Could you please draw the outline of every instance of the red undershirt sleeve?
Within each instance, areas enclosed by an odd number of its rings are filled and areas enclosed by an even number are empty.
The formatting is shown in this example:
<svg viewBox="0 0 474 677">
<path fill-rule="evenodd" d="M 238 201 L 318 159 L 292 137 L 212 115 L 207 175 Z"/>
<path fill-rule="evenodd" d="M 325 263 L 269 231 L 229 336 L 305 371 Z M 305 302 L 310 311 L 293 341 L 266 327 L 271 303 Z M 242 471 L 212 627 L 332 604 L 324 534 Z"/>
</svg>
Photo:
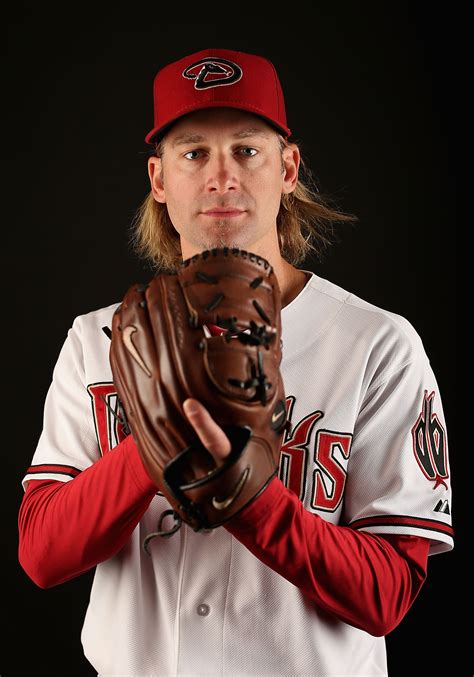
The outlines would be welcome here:
<svg viewBox="0 0 474 677">
<path fill-rule="evenodd" d="M 103 457 L 72 480 L 67 482 L 52 480 L 30 480 L 19 510 L 19 561 L 24 570 L 39 587 L 45 588 L 57 585 L 77 576 L 116 554 L 125 544 L 148 507 L 157 489 L 144 468 L 133 438 L 130 434 L 126 439 Z"/>
<path fill-rule="evenodd" d="M 258 559 L 302 590 L 305 595 L 321 608 L 347 623 L 376 636 L 386 635 L 398 625 L 415 600 L 427 575 L 429 540 L 415 536 L 392 534 L 379 535 L 355 530 L 351 528 L 332 524 L 306 510 L 296 495 L 284 486 L 280 479 L 274 478 L 258 498 L 224 526 L 229 532 L 250 550 Z"/>
<path fill-rule="evenodd" d="M 294 493 L 287 489 L 278 478 L 274 478 L 265 491 L 248 507 L 224 526 L 261 561 L 291 582 L 318 606 L 347 623 L 378 636 L 387 634 L 401 621 L 415 599 L 426 577 L 429 540 L 412 536 L 372 534 L 334 525 L 307 511 Z M 30 480 L 19 511 L 19 559 L 24 570 L 38 586 L 45 588 L 60 584 L 77 576 L 116 554 L 125 544 L 148 507 L 157 489 L 145 470 L 132 436 L 128 436 L 122 443 L 71 481 Z"/>
</svg>

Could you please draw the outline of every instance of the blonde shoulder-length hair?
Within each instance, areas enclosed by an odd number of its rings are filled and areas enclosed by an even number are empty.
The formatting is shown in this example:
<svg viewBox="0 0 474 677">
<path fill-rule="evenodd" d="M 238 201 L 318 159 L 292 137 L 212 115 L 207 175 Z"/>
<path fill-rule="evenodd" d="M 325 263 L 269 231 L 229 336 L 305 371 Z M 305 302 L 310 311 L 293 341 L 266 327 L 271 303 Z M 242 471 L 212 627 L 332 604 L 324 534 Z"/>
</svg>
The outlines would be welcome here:
<svg viewBox="0 0 474 677">
<path fill-rule="evenodd" d="M 290 264 L 296 266 L 304 261 L 311 252 L 321 259 L 323 251 L 337 240 L 334 228 L 335 223 L 359 221 L 357 216 L 343 212 L 338 209 L 334 199 L 320 193 L 310 169 L 301 156 L 298 180 L 295 190 L 289 194 L 282 194 L 279 212 L 276 223 L 281 255 Z M 150 191 L 133 217 L 130 229 L 130 243 L 137 256 L 147 259 L 156 272 L 172 272 L 182 261 L 180 238 L 169 217 L 166 204 L 158 203 Z M 161 158 L 164 154 L 164 144 L 163 140 L 156 144 L 151 154 Z M 277 133 L 281 153 L 289 144 L 281 135 Z"/>
</svg>

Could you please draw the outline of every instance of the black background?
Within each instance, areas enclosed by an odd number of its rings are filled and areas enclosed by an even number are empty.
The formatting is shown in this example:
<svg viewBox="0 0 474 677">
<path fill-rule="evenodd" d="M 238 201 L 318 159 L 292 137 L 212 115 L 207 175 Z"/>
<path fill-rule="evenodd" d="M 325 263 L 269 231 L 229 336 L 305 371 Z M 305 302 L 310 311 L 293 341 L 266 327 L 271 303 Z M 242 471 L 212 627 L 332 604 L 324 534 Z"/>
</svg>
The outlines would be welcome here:
<svg viewBox="0 0 474 677">
<path fill-rule="evenodd" d="M 132 255 L 128 243 L 130 221 L 149 189 L 146 164 L 149 148 L 142 139 L 152 126 L 152 81 L 157 70 L 170 61 L 206 47 L 224 47 L 261 54 L 274 61 L 285 92 L 289 124 L 321 191 L 335 198 L 342 209 L 360 217 L 357 225 L 340 227 L 340 240 L 321 260 L 307 260 L 303 266 L 371 302 L 406 317 L 421 335 L 441 391 L 448 432 L 454 500 L 455 550 L 429 559 L 429 578 L 405 620 L 387 637 L 389 674 L 469 674 L 465 660 L 468 638 L 459 614 L 468 593 L 467 485 L 468 470 L 458 429 L 457 295 L 458 151 L 460 122 L 456 103 L 461 80 L 458 28 L 463 19 L 434 8 L 404 3 L 319 3 L 310 10 L 287 6 L 285 15 L 256 19 L 253 8 L 199 5 L 180 13 L 199 22 L 180 23 L 162 16 L 156 4 L 135 3 L 126 7 L 98 5 L 66 15 L 42 5 L 17 4 L 10 12 L 4 134 L 8 176 L 3 234 L 4 297 L 8 298 L 4 333 L 10 346 L 4 372 L 7 413 L 4 406 L 4 564 L 3 583 L 12 600 L 3 606 L 4 635 L 0 675 L 96 675 L 82 655 L 80 634 L 93 572 L 61 586 L 41 591 L 28 578 L 17 562 L 17 514 L 22 495 L 20 481 L 32 457 L 42 425 L 42 409 L 53 366 L 74 316 L 120 300 L 129 283 L 150 277 L 150 268 Z M 207 23 L 215 15 L 221 23 Z"/>
</svg>

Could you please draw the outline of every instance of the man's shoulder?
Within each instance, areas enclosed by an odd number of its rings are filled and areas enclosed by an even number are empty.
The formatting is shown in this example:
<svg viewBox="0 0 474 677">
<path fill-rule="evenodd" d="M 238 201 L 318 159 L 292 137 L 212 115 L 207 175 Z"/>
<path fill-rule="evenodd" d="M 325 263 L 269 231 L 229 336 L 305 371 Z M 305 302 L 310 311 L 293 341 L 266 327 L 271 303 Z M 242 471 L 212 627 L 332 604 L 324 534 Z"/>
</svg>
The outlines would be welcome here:
<svg viewBox="0 0 474 677">
<path fill-rule="evenodd" d="M 371 344 L 397 344 L 398 348 L 404 346 L 406 350 L 423 350 L 422 340 L 417 330 L 407 317 L 386 307 L 373 303 L 335 283 L 313 273 L 309 288 L 314 292 L 312 300 L 309 294 L 308 303 L 315 303 L 322 308 L 331 309 L 334 323 L 354 339 L 363 338 Z"/>
<path fill-rule="evenodd" d="M 114 302 L 109 305 L 90 310 L 75 316 L 72 325 L 72 330 L 78 333 L 83 337 L 96 334 L 97 330 L 103 331 L 103 327 L 111 328 L 111 323 L 113 314 L 120 304 L 120 302 Z"/>
</svg>

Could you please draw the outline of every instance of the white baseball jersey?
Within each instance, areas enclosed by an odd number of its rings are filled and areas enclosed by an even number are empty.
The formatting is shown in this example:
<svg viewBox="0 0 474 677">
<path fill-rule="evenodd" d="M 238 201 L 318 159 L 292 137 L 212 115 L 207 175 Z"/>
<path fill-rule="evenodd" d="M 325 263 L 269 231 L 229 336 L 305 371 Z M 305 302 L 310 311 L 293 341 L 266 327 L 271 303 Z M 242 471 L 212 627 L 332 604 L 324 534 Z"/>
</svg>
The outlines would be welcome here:
<svg viewBox="0 0 474 677">
<path fill-rule="evenodd" d="M 292 428 L 281 448 L 280 479 L 297 494 L 306 509 L 331 523 L 349 525 L 372 533 L 412 534 L 430 539 L 430 555 L 453 548 L 451 492 L 446 428 L 438 385 L 418 333 L 406 318 L 371 304 L 307 270 L 309 280 L 295 299 L 282 310 L 283 357 L 281 367 Z M 305 600 L 299 589 L 257 559 L 223 527 L 208 532 L 195 532 L 184 524 L 172 537 L 161 539 L 149 558 L 142 550 L 143 537 L 156 529 L 157 520 L 169 505 L 164 497 L 156 494 L 125 549 L 97 566 L 82 635 L 85 655 L 101 676 L 112 675 L 267 675 L 386 675 L 387 669 L 385 641 L 336 619 Z M 117 303 L 75 318 L 59 356 L 45 403 L 44 425 L 32 463 L 43 468 L 22 480 L 47 478 L 70 481 L 66 467 L 84 470 L 121 441 L 121 430 L 101 399 L 103 395 L 113 407 L 116 399 L 109 363 L 110 342 L 101 327 L 109 325 Z"/>
</svg>

